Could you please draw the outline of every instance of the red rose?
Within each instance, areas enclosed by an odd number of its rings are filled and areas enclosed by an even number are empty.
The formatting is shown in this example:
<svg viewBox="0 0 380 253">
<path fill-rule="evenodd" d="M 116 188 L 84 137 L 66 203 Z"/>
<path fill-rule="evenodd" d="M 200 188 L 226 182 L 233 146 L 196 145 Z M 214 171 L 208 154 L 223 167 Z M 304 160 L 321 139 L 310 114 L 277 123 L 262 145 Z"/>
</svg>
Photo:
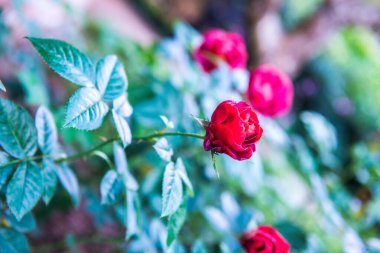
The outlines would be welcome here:
<svg viewBox="0 0 380 253">
<path fill-rule="evenodd" d="M 271 117 L 280 116 L 286 114 L 291 110 L 294 94 L 292 80 L 285 74 L 277 68 L 271 65 L 263 65 L 251 72 L 247 96 L 252 106 L 261 113 L 266 116 L 273 116 Z"/>
<path fill-rule="evenodd" d="M 261 137 L 263 132 L 256 114 L 253 110 L 251 106 L 244 102 L 235 102 L 228 100 L 218 105 L 212 115 L 211 120 L 206 127 L 206 135 L 204 141 L 204 149 L 207 151 L 212 151 L 218 153 L 224 153 L 237 160 L 242 160 L 249 159 L 255 150 L 255 144 Z"/>
<path fill-rule="evenodd" d="M 251 231 L 244 234 L 240 240 L 242 246 L 246 251 L 248 253 L 286 253 L 290 252 L 290 244 L 286 240 L 275 228 L 268 226 L 260 226 L 256 229 Z"/>
<path fill-rule="evenodd" d="M 219 29 L 215 29 L 209 31 L 204 34 L 203 39 L 203 43 L 195 50 L 194 55 L 195 60 L 200 64 L 204 71 L 210 72 L 217 68 L 218 61 L 222 60 L 226 62 L 231 68 L 245 68 L 248 56 L 244 42 L 242 38 L 239 34 L 227 32 Z"/>
</svg>

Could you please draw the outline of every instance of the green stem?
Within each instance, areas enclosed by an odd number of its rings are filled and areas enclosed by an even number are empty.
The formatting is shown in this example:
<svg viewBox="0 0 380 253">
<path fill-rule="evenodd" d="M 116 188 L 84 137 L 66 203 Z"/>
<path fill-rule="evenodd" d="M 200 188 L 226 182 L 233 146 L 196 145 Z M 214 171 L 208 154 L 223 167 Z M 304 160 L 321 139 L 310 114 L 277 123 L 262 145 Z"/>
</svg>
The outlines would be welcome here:
<svg viewBox="0 0 380 253">
<path fill-rule="evenodd" d="M 90 149 L 83 151 L 71 156 L 61 158 L 54 160 L 56 163 L 60 163 L 65 162 L 76 160 L 80 158 L 89 156 L 90 155 L 95 151 L 113 142 L 118 140 L 118 138 L 111 138 L 97 145 Z"/>
<path fill-rule="evenodd" d="M 116 138 L 111 138 L 102 142 L 95 146 L 87 150 L 78 153 L 74 155 L 56 159 L 54 159 L 54 163 L 60 163 L 72 161 L 91 155 L 95 151 L 115 141 L 117 141 L 120 139 L 115 137 Z M 193 133 L 175 132 L 159 132 L 152 135 L 138 137 L 133 139 L 134 142 L 149 141 L 159 137 L 168 136 L 174 136 L 191 137 L 200 139 L 204 139 L 203 135 Z M 26 159 L 16 160 L 10 161 L 10 162 L 1 166 L 2 167 L 11 165 L 15 165 L 23 162 L 34 161 L 39 161 L 46 158 L 54 158 L 47 155 L 40 155 L 42 156 L 37 156 L 25 158 Z"/>
<path fill-rule="evenodd" d="M 138 141 L 141 140 L 148 140 L 160 137 L 167 136 L 174 136 L 191 137 L 200 139 L 204 139 L 204 136 L 199 134 L 192 133 L 176 132 L 160 132 L 158 133 L 146 136 L 134 138 L 134 140 Z"/>
</svg>

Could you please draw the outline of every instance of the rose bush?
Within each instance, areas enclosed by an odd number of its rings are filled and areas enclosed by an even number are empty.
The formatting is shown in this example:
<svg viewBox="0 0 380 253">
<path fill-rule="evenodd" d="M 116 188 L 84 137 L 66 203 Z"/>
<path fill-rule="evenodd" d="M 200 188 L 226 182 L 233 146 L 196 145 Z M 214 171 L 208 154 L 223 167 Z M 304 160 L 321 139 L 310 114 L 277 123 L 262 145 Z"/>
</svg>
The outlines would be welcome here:
<svg viewBox="0 0 380 253">
<path fill-rule="evenodd" d="M 339 117 L 339 132 L 326 116 L 332 113 L 304 112 L 301 105 L 294 108 L 291 119 L 279 120 L 270 117 L 285 115 L 290 110 L 293 91 L 290 79 L 272 66 L 252 71 L 250 86 L 243 40 L 221 30 L 213 35 L 201 34 L 185 23 L 176 23 L 172 37 L 158 41 L 151 46 L 144 47 L 109 30 L 105 23 L 93 22 L 79 31 L 86 31 L 86 37 L 67 36 L 62 30 L 56 32 L 82 48 L 83 52 L 67 43 L 51 39 L 29 38 L 30 43 L 10 45 L 9 40 L 1 40 L 6 65 L 10 62 L 12 68 L 2 66 L 0 109 L 0 211 L 2 215 L 0 227 L 0 252 L 129 252 L 133 253 L 266 252 L 287 252 L 291 246 L 293 252 L 339 253 L 344 252 L 376 252 L 378 225 L 378 198 L 375 193 L 379 187 L 378 164 L 379 146 L 373 138 L 363 139 L 349 131 L 347 136 L 341 135 L 345 128 L 351 130 L 351 121 Z M 317 91 L 306 74 L 302 83 L 297 82 L 297 105 L 303 91 Z M 323 63 L 310 65 L 319 71 L 331 72 L 330 66 Z M 248 232 L 239 240 L 243 231 L 248 231 L 252 224 L 270 224 Z M 305 98 L 312 109 L 320 108 L 308 99 L 314 93 L 305 92 Z M 212 158 L 205 150 L 223 154 Z M 252 104 L 241 102 L 246 94 Z M 10 70 L 14 71 L 9 78 L 2 75 Z M 39 59 L 32 45 L 44 60 Z M 41 36 L 48 37 L 52 35 L 41 32 Z M 315 100 L 328 104 L 317 96 Z M 10 101 L 22 104 L 24 109 Z"/>
<path fill-rule="evenodd" d="M 207 32 L 203 35 L 203 41 L 199 47 L 195 50 L 194 55 L 195 59 L 203 69 L 205 72 L 210 72 L 216 69 L 218 65 L 218 61 L 222 61 L 229 65 L 232 68 L 245 68 L 247 62 L 248 56 L 245 45 L 244 41 L 240 35 L 235 33 L 229 32 L 219 29 L 214 29 Z"/>
<path fill-rule="evenodd" d="M 244 102 L 225 101 L 218 105 L 213 114 L 210 121 L 206 127 L 206 135 L 204 141 L 204 149 L 207 151 L 211 151 L 217 153 L 224 153 L 237 160 L 245 160 L 250 158 L 256 149 L 255 143 L 259 141 L 263 133 L 263 129 L 261 127 L 258 119 L 256 113 L 252 110 L 251 106 Z"/>
</svg>

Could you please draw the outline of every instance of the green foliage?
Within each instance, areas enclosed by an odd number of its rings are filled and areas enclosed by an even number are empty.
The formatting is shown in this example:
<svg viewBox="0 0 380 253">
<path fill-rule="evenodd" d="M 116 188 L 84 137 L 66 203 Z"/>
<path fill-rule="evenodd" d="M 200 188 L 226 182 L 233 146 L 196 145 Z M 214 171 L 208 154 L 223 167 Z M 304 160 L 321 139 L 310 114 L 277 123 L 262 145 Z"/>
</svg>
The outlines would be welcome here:
<svg viewBox="0 0 380 253">
<path fill-rule="evenodd" d="M 305 232 L 300 227 L 295 224 L 291 222 L 290 222 L 283 221 L 277 224 L 276 223 L 276 227 L 280 232 L 288 241 L 292 246 L 294 250 L 302 251 L 306 249 L 307 247 L 307 238 Z"/>
<path fill-rule="evenodd" d="M 127 231 L 126 238 L 127 240 L 131 239 L 134 235 L 139 235 L 140 231 L 138 221 L 139 220 L 138 215 L 139 211 L 138 206 L 138 196 L 136 192 L 132 190 L 127 190 L 126 198 L 127 218 L 127 225 L 126 223 Z"/>
<path fill-rule="evenodd" d="M 290 30 L 296 27 L 308 18 L 312 16 L 318 9 L 323 4 L 323 0 L 311 0 L 307 1 L 299 0 L 286 0 L 288 1 L 283 1 L 281 11 L 281 15 L 283 19 L 283 23 L 286 28 Z"/>
<path fill-rule="evenodd" d="M 114 100 L 112 112 L 114 123 L 120 138 L 121 138 L 123 145 L 124 149 L 128 144 L 130 144 L 132 140 L 132 136 L 130 128 L 128 124 L 127 118 L 132 114 L 132 108 L 128 102 L 126 95 L 123 95 L 118 98 Z"/>
<path fill-rule="evenodd" d="M 126 89 L 127 85 L 127 78 L 122 64 L 115 55 L 110 55 L 100 60 L 97 65 L 96 70 L 97 75 L 96 80 L 96 86 L 99 91 L 103 97 L 107 101 L 112 101 L 117 98 L 121 96 Z"/>
<path fill-rule="evenodd" d="M 84 54 L 77 49 L 65 42 L 57 40 L 51 39 L 47 39 L 35 38 L 29 37 L 28 39 L 36 49 L 44 60 L 53 70 L 64 78 L 80 86 L 91 87 L 95 87 L 94 80 L 94 68 L 92 63 L 90 59 Z"/>
<path fill-rule="evenodd" d="M 175 166 L 182 181 L 186 186 L 187 188 L 188 193 L 190 196 L 194 196 L 194 192 L 192 184 L 190 180 L 186 171 L 186 169 L 181 158 L 178 158 L 176 162 Z"/>
<path fill-rule="evenodd" d="M 43 189 L 42 196 L 45 203 L 48 204 L 53 196 L 55 192 L 57 184 L 57 177 L 56 166 L 52 160 L 48 159 L 44 159 L 42 163 L 42 171 Z"/>
<path fill-rule="evenodd" d="M 343 29 L 332 38 L 323 55 L 328 61 L 332 63 L 338 73 L 340 72 L 344 77 L 345 84 L 343 88 L 345 94 L 351 99 L 355 106 L 354 114 L 360 127 L 365 126 L 378 129 L 380 128 L 380 123 L 378 115 L 380 114 L 378 102 L 380 98 L 380 94 L 377 81 L 380 77 L 380 44 L 375 34 L 369 29 L 362 27 L 348 27 Z"/>
<path fill-rule="evenodd" d="M 123 195 L 123 191 L 124 187 L 123 182 L 120 178 L 116 171 L 112 170 L 109 170 L 104 176 L 101 182 L 100 188 L 102 205 L 103 204 L 113 204 L 119 201 Z"/>
<path fill-rule="evenodd" d="M 38 143 L 39 147 L 44 154 L 49 155 L 57 154 L 59 150 L 58 149 L 58 138 L 56 126 L 53 117 L 47 108 L 40 106 L 36 113 L 35 121 L 38 137 Z"/>
<path fill-rule="evenodd" d="M 137 191 L 139 186 L 136 180 L 131 174 L 128 169 L 128 165 L 124 150 L 116 143 L 114 145 L 114 153 L 115 165 L 118 173 L 121 177 L 127 190 Z"/>
<path fill-rule="evenodd" d="M 24 233 L 32 231 L 35 229 L 37 225 L 35 220 L 31 213 L 24 215 L 22 219 L 18 221 L 11 213 L 12 212 L 6 212 L 6 219 L 14 230 L 18 231 L 16 232 Z"/>
<path fill-rule="evenodd" d="M 4 152 L 0 151 L 0 189 L 6 184 L 9 178 L 13 172 L 14 170 L 15 165 L 7 165 L 11 160 L 9 155 Z"/>
<path fill-rule="evenodd" d="M 102 101 L 101 94 L 96 89 L 92 88 L 80 88 L 70 99 L 67 109 L 67 113 L 64 127 L 71 127 L 76 128 L 82 130 L 93 130 L 99 127 L 103 122 L 104 117 L 105 117 L 109 110 L 108 105 Z"/>
<path fill-rule="evenodd" d="M 175 212 L 169 216 L 168 221 L 168 228 L 167 245 L 170 246 L 177 236 L 186 219 L 187 209 L 186 199 Z"/>
<path fill-rule="evenodd" d="M 43 191 L 43 180 L 42 176 L 41 171 L 37 164 L 33 162 L 24 162 L 19 165 L 8 186 L 6 196 L 8 204 L 10 209 L 17 219 L 17 220 L 21 220 L 23 216 L 31 210 L 37 203 Z"/>
<path fill-rule="evenodd" d="M 37 146 L 37 134 L 36 129 L 33 124 L 30 116 L 24 109 L 19 107 L 12 102 L 8 101 L 4 99 L 0 99 L 0 144 L 4 150 L 14 157 L 21 159 L 27 157 L 32 156 L 36 152 Z"/>
<path fill-rule="evenodd" d="M 171 147 L 170 148 L 166 138 L 160 138 L 153 146 L 157 153 L 160 157 L 162 159 L 165 161 L 170 162 L 173 154 L 173 151 Z"/>
<path fill-rule="evenodd" d="M 56 166 L 56 171 L 58 178 L 60 182 L 63 187 L 67 192 L 69 194 L 74 206 L 78 207 L 80 200 L 80 190 L 78 181 L 75 175 L 71 169 L 67 164 L 63 163 L 58 166 Z"/>
<path fill-rule="evenodd" d="M 131 134 L 127 119 L 131 115 L 132 110 L 127 99 L 127 95 L 125 91 L 128 85 L 127 77 L 124 68 L 122 64 L 115 55 L 109 55 L 102 59 L 94 67 L 89 57 L 84 54 L 77 49 L 65 42 L 57 40 L 34 38 L 27 38 L 37 50 L 46 63 L 50 67 L 64 78 L 80 86 L 86 86 L 77 91 L 69 100 L 64 127 L 70 127 L 82 130 L 95 130 L 101 126 L 110 108 L 107 102 L 113 102 L 112 113 L 116 129 L 125 147 L 131 142 Z"/>
<path fill-rule="evenodd" d="M 29 247 L 26 238 L 21 234 L 13 230 L 9 229 L 0 229 L 0 252 L 3 253 L 28 253 L 29 251 Z"/>
<path fill-rule="evenodd" d="M 199 240 L 197 240 L 194 244 L 191 250 L 191 253 L 207 253 L 207 250 L 203 242 Z"/>
<path fill-rule="evenodd" d="M 162 208 L 161 217 L 172 215 L 179 207 L 182 201 L 183 191 L 182 183 L 181 178 L 178 172 L 178 170 L 173 162 L 169 162 L 165 168 L 162 189 Z"/>
</svg>

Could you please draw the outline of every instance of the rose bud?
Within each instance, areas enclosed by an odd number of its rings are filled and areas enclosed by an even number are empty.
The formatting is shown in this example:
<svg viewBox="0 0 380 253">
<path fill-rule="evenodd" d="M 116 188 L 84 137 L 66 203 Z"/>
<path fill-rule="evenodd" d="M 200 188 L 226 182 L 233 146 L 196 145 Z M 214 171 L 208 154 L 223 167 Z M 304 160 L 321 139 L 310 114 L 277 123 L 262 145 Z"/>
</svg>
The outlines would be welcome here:
<svg viewBox="0 0 380 253">
<path fill-rule="evenodd" d="M 253 108 L 265 116 L 275 117 L 285 115 L 290 111 L 292 106 L 294 93 L 293 88 L 293 84 L 291 80 L 287 75 L 277 68 L 271 65 L 262 65 L 250 72 L 250 79 L 247 94 L 248 99 Z"/>
<path fill-rule="evenodd" d="M 270 226 L 260 226 L 256 229 L 248 232 L 244 234 L 240 240 L 242 246 L 246 251 L 248 253 L 286 253 L 290 252 L 291 246 L 281 234 L 274 228 Z"/>
<path fill-rule="evenodd" d="M 206 135 L 204 141 L 204 149 L 207 151 L 211 151 L 217 153 L 224 153 L 237 160 L 245 160 L 250 158 L 255 150 L 255 143 L 260 140 L 263 130 L 260 126 L 259 121 L 256 114 L 253 110 L 251 106 L 244 102 L 236 102 L 228 100 L 218 105 L 212 115 L 211 120 L 206 126 Z"/>
<path fill-rule="evenodd" d="M 205 72 L 210 72 L 217 68 L 218 64 L 218 61 L 223 61 L 228 64 L 232 68 L 245 68 L 247 61 L 248 56 L 244 42 L 242 38 L 239 34 L 228 32 L 218 29 L 214 29 L 207 32 L 203 35 L 203 41 L 199 47 L 195 50 L 194 55 L 195 60 L 196 60 Z"/>
</svg>

